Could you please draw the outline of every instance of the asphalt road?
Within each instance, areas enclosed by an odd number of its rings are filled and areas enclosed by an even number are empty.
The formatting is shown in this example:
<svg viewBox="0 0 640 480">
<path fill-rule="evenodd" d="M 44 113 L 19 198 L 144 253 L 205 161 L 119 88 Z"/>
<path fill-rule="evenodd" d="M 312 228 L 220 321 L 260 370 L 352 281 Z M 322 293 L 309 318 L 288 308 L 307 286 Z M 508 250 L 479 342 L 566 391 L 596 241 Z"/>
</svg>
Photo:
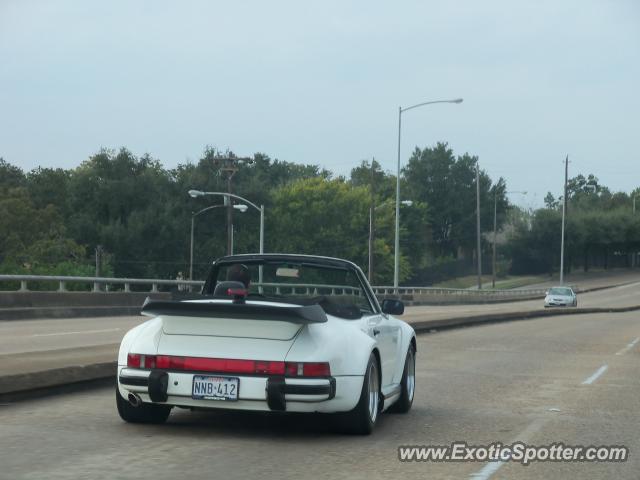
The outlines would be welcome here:
<svg viewBox="0 0 640 480">
<path fill-rule="evenodd" d="M 477 304 L 438 306 L 420 306 L 407 308 L 406 313 L 402 318 L 408 322 L 428 319 L 438 319 L 495 313 L 504 313 L 518 311 L 530 311 L 543 309 L 543 299 L 487 304 Z M 640 305 L 640 281 L 596 291 L 578 294 L 578 307 L 623 307 Z"/>
<path fill-rule="evenodd" d="M 0 355 L 6 355 L 25 352 L 33 352 L 82 347 L 87 347 L 119 343 L 126 332 L 149 318 L 141 316 L 117 316 L 109 317 L 30 320 L 0 321 Z"/>
<path fill-rule="evenodd" d="M 640 416 L 640 380 L 637 373 L 640 350 L 640 316 L 639 312 L 562 316 L 473 327 L 418 336 L 417 390 L 413 409 L 408 415 L 384 414 L 374 434 L 368 437 L 347 436 L 335 432 L 325 417 L 294 417 L 231 413 L 174 411 L 165 426 L 145 426 L 125 424 L 117 416 L 111 387 L 0 406 L 0 479 L 73 479 L 276 478 L 490 478 L 501 479 L 568 478 L 637 479 L 640 466 Z M 446 445 L 459 440 L 475 445 L 497 442 L 508 444 L 518 439 L 538 446 L 562 441 L 566 445 L 626 445 L 632 452 L 627 463 L 539 463 L 526 466 L 508 463 L 487 467 L 487 463 L 400 463 L 397 451 L 399 445 Z"/>
<path fill-rule="evenodd" d="M 145 317 L 137 316 L 123 317 L 110 317 L 8 321 L 0 321 L 0 355 L 8 355 L 27 352 L 42 352 L 56 350 L 119 344 L 124 334 L 132 327 L 144 321 Z M 422 320 L 447 318 L 480 314 L 536 310 L 542 308 L 542 300 L 490 304 L 407 307 L 405 315 L 400 317 L 409 322 Z M 627 306 L 640 304 L 640 282 L 578 295 L 579 307 L 593 306 Z"/>
</svg>

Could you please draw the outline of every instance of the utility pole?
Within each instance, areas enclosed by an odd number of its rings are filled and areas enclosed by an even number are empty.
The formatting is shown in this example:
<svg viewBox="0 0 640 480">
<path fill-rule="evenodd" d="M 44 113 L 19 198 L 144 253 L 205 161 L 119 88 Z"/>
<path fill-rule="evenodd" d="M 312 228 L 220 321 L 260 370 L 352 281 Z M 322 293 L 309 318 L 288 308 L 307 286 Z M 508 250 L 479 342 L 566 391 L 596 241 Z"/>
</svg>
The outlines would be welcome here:
<svg viewBox="0 0 640 480">
<path fill-rule="evenodd" d="M 631 266 L 633 267 L 637 267 L 638 265 L 638 252 L 634 252 L 631 256 Z M 635 217 L 636 211 L 636 198 L 639 196 L 634 194 L 633 199 L 633 214 Z M 637 247 L 636 250 L 638 250 Z"/>
<path fill-rule="evenodd" d="M 480 211 L 480 188 L 479 161 L 476 164 L 476 198 L 477 220 L 477 261 L 478 289 L 481 290 L 482 288 L 482 276 L 481 243 L 481 234 Z"/>
<path fill-rule="evenodd" d="M 564 279 L 564 254 L 565 232 L 565 221 L 567 209 L 568 197 L 567 199 L 568 189 L 568 156 L 567 154 L 565 161 L 564 195 L 563 200 L 562 221 L 561 244 L 560 267 L 560 284 L 563 285 Z"/>
<path fill-rule="evenodd" d="M 237 157 L 232 154 L 225 156 L 213 156 L 213 163 L 218 169 L 222 173 L 226 175 L 227 189 L 227 193 L 233 193 L 232 184 L 232 180 L 235 174 L 239 169 L 241 163 L 251 163 L 254 161 L 250 158 L 241 158 Z M 230 196 L 226 196 L 224 199 L 224 203 L 227 208 L 227 255 L 231 255 L 233 252 L 233 202 Z"/>
<path fill-rule="evenodd" d="M 100 244 L 95 247 L 95 277 L 101 277 L 102 269 L 102 260 L 104 249 Z M 97 292 L 101 290 L 100 285 L 97 281 L 94 285 L 94 292 Z"/>
<path fill-rule="evenodd" d="M 233 255 L 233 203 L 230 197 L 225 197 L 225 203 L 227 207 L 227 255 Z M 238 165 L 234 158 L 228 157 L 229 158 L 221 159 L 223 162 L 220 170 L 226 174 L 227 178 L 227 193 L 233 193 L 232 186 L 232 179 L 238 169 Z"/>
<path fill-rule="evenodd" d="M 496 251 L 497 229 L 497 191 L 494 186 L 494 215 L 493 234 L 492 257 L 492 289 L 495 289 L 496 273 Z"/>
<path fill-rule="evenodd" d="M 372 158 L 371 169 L 370 191 L 371 195 L 370 202 L 370 218 L 369 241 L 368 276 L 368 280 L 370 284 L 373 280 L 373 263 L 374 265 L 373 257 L 375 218 L 374 212 L 375 208 L 375 158 Z"/>
<path fill-rule="evenodd" d="M 95 277 L 100 277 L 101 275 L 101 270 L 102 258 L 103 248 L 100 244 L 95 247 Z"/>
</svg>

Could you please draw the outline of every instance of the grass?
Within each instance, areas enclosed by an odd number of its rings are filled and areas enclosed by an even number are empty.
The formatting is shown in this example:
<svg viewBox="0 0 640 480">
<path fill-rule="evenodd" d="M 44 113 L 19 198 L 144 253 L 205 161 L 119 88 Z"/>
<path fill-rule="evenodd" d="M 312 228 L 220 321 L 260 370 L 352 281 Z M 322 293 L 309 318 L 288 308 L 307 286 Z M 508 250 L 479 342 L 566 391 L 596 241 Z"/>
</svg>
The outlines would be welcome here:
<svg viewBox="0 0 640 480">
<path fill-rule="evenodd" d="M 496 280 L 496 289 L 512 289 L 542 282 L 548 277 L 545 276 L 512 276 Z M 471 275 L 469 276 L 461 277 L 434 284 L 433 287 L 466 289 L 477 285 L 477 275 Z M 482 278 L 482 283 L 484 288 L 491 288 L 491 276 L 485 274 Z"/>
</svg>

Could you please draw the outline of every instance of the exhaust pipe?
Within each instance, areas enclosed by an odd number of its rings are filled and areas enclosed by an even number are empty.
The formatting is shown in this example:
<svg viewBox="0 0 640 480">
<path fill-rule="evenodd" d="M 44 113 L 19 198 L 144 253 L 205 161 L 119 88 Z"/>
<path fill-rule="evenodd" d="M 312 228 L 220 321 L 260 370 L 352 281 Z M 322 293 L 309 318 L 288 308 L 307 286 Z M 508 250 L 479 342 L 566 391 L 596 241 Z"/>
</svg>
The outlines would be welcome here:
<svg viewBox="0 0 640 480">
<path fill-rule="evenodd" d="M 139 395 L 133 393 L 129 393 L 127 398 L 128 398 L 129 403 L 134 407 L 139 407 L 142 403 L 142 401 Z"/>
</svg>

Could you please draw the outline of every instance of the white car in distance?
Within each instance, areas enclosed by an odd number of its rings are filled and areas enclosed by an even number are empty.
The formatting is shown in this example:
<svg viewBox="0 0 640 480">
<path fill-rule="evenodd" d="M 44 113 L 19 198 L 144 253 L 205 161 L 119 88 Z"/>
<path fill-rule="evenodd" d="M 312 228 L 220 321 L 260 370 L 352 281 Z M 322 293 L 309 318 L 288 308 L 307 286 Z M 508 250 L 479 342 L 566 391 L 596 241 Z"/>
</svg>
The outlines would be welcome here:
<svg viewBox="0 0 640 480">
<path fill-rule="evenodd" d="M 129 331 L 122 340 L 118 358 L 116 401 L 120 418 L 133 423 L 162 423 L 168 419 L 172 407 L 246 410 L 270 412 L 338 413 L 341 427 L 355 433 L 367 434 L 372 431 L 381 412 L 390 409 L 402 413 L 409 412 L 414 398 L 416 341 L 413 327 L 391 315 L 403 314 L 404 306 L 399 300 L 384 300 L 380 305 L 360 268 L 348 261 L 333 258 L 299 255 L 262 254 L 225 256 L 214 263 L 200 297 L 179 301 L 146 301 L 141 312 L 153 318 Z"/>
<path fill-rule="evenodd" d="M 544 301 L 544 308 L 553 307 L 577 307 L 577 295 L 571 287 L 562 286 L 558 287 L 553 287 L 547 291 Z"/>
</svg>

